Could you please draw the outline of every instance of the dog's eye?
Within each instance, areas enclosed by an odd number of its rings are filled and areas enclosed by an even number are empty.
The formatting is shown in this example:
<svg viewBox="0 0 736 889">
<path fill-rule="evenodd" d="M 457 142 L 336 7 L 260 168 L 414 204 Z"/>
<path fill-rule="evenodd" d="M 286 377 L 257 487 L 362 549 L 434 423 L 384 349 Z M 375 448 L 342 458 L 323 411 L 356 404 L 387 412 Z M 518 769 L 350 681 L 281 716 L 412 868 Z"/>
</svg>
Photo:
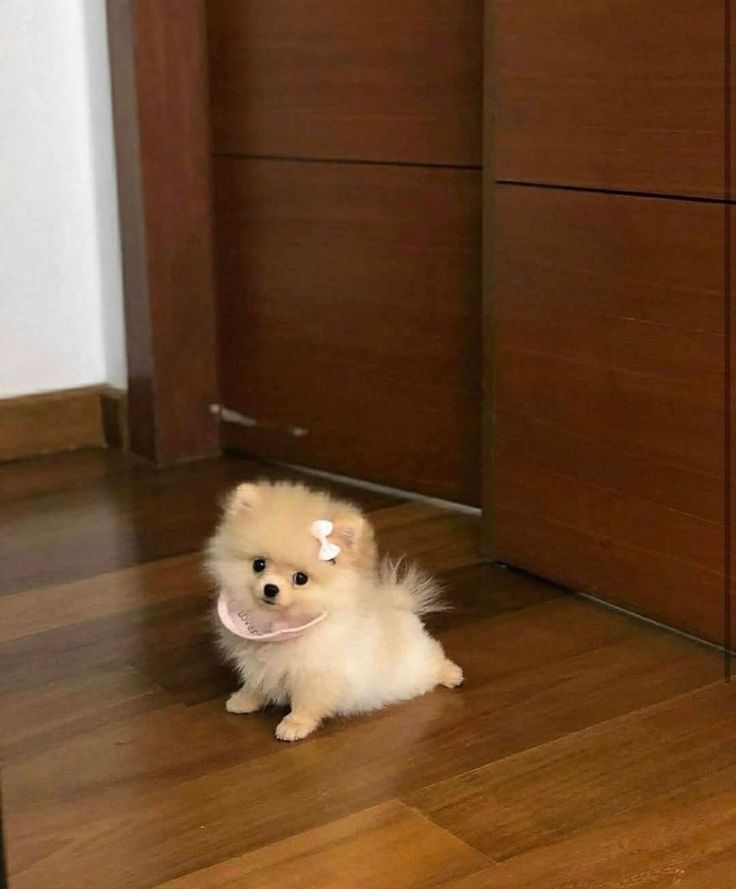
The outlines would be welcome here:
<svg viewBox="0 0 736 889">
<path fill-rule="evenodd" d="M 262 558 L 257 558 L 252 562 L 253 571 L 258 574 L 263 572 L 266 567 L 266 560 Z"/>
<path fill-rule="evenodd" d="M 300 571 L 294 574 L 292 578 L 293 582 L 296 586 L 303 586 L 307 584 L 309 579 L 307 574 Z"/>
</svg>

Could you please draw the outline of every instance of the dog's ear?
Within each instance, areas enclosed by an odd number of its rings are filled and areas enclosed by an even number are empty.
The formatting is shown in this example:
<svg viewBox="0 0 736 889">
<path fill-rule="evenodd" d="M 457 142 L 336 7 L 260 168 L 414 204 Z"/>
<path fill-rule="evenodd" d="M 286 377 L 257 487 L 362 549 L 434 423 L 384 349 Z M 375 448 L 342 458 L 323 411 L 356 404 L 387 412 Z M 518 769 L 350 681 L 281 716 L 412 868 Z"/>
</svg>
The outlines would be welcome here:
<svg viewBox="0 0 736 889">
<path fill-rule="evenodd" d="M 257 485 L 253 483 L 242 483 L 235 488 L 226 498 L 224 510 L 227 516 L 244 515 L 253 510 L 259 499 L 260 493 Z"/>
<path fill-rule="evenodd" d="M 344 551 L 353 555 L 361 555 L 372 557 L 375 551 L 374 532 L 371 524 L 365 516 L 356 511 L 339 515 L 333 522 L 333 531 L 329 539 L 335 541 Z"/>
<path fill-rule="evenodd" d="M 366 533 L 372 535 L 372 530 L 368 522 L 362 514 L 356 512 L 354 513 L 346 513 L 339 516 L 333 521 L 333 529 L 330 538 L 335 540 L 342 548 L 349 550 L 355 550 Z"/>
</svg>

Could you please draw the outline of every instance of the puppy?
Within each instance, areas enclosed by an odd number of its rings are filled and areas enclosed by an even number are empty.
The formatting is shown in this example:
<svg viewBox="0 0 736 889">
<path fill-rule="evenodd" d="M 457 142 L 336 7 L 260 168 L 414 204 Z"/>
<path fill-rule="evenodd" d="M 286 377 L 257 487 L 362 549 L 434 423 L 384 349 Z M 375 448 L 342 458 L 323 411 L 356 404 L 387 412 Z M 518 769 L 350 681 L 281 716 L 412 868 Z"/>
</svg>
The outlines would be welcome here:
<svg viewBox="0 0 736 889">
<path fill-rule="evenodd" d="M 462 670 L 445 656 L 442 646 L 427 633 L 420 616 L 442 609 L 436 584 L 416 568 L 378 559 L 373 530 L 367 518 L 354 506 L 295 483 L 244 483 L 234 490 L 226 502 L 223 518 L 208 547 L 208 568 L 218 588 L 218 630 L 221 649 L 240 674 L 243 686 L 228 698 L 226 709 L 232 713 L 253 713 L 268 704 L 290 705 L 290 713 L 279 722 L 275 736 L 284 741 L 295 741 L 310 735 L 326 717 L 367 712 L 426 693 L 439 684 L 452 689 L 462 683 Z"/>
</svg>

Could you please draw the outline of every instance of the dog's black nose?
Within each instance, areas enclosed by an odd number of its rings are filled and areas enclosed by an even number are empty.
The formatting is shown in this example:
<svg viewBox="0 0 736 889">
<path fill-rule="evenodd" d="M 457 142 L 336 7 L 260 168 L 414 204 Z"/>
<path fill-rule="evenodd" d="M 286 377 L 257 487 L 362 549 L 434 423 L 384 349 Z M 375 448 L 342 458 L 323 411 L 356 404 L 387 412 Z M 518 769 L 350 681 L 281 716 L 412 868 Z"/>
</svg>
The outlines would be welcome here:
<svg viewBox="0 0 736 889">
<path fill-rule="evenodd" d="M 278 586 L 272 583 L 269 583 L 264 586 L 264 595 L 269 598 L 275 598 L 279 592 Z"/>
</svg>

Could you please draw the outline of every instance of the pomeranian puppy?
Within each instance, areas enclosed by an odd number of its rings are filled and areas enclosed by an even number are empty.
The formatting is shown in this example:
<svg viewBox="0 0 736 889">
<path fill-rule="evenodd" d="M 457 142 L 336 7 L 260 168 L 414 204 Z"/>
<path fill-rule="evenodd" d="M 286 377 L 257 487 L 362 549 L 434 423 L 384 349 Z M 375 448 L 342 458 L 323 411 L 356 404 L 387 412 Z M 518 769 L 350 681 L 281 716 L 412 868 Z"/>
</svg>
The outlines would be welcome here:
<svg viewBox="0 0 736 889">
<path fill-rule="evenodd" d="M 353 505 L 296 483 L 241 483 L 227 499 L 222 520 L 209 545 L 207 565 L 218 587 L 217 622 L 221 649 L 240 674 L 243 686 L 227 700 L 226 709 L 232 713 L 253 713 L 268 704 L 290 705 L 290 711 L 277 726 L 276 737 L 286 742 L 306 738 L 326 717 L 367 712 L 424 694 L 438 685 L 454 688 L 462 682 L 462 670 L 445 656 L 442 645 L 430 636 L 420 620 L 423 614 L 443 609 L 435 582 L 415 567 L 378 559 L 373 529 L 364 514 Z"/>
</svg>

